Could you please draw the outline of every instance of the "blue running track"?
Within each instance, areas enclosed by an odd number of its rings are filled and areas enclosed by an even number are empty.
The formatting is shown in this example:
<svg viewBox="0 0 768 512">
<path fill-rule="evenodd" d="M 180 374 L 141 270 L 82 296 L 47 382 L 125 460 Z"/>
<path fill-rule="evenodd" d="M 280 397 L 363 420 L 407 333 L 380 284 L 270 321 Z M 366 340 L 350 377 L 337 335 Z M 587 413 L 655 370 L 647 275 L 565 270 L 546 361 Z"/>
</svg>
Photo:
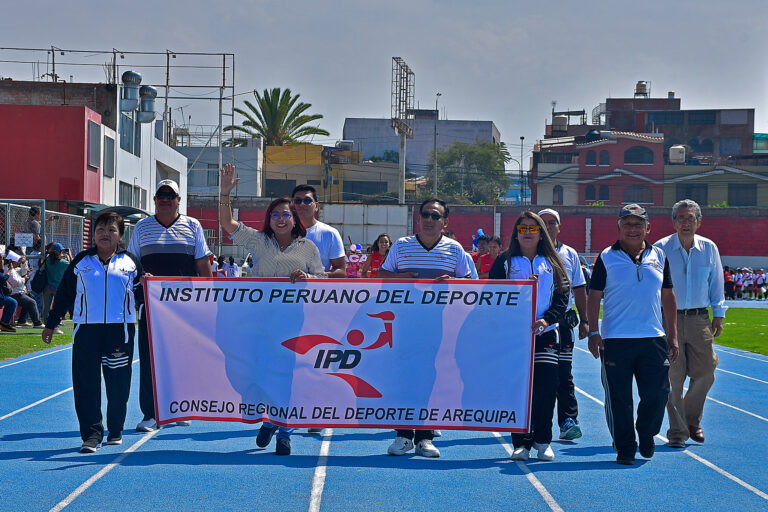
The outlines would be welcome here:
<svg viewBox="0 0 768 512">
<path fill-rule="evenodd" d="M 301 430 L 293 436 L 293 455 L 276 457 L 273 442 L 268 451 L 255 448 L 256 426 L 195 421 L 190 427 L 171 426 L 147 435 L 132 430 L 141 417 L 138 408 L 138 364 L 134 364 L 134 377 L 123 446 L 105 446 L 95 454 L 78 454 L 80 443 L 72 396 L 70 368 L 71 346 L 64 346 L 0 363 L 0 511 L 96 510 L 391 510 L 396 511 L 443 510 L 646 510 L 651 511 L 768 510 L 768 442 L 768 357 L 719 346 L 720 363 L 702 424 L 708 440 L 702 445 L 690 442 L 685 451 L 667 448 L 659 436 L 653 460 L 638 458 L 635 466 L 617 466 L 604 416 L 598 363 L 586 351 L 585 341 L 578 342 L 574 355 L 574 371 L 583 437 L 575 442 L 553 442 L 556 461 L 519 463 L 509 460 L 510 437 L 487 432 L 446 431 L 434 442 L 443 454 L 440 459 L 426 459 L 410 454 L 401 458 L 384 455 L 394 433 L 380 430 L 325 430 L 321 436 Z"/>
</svg>

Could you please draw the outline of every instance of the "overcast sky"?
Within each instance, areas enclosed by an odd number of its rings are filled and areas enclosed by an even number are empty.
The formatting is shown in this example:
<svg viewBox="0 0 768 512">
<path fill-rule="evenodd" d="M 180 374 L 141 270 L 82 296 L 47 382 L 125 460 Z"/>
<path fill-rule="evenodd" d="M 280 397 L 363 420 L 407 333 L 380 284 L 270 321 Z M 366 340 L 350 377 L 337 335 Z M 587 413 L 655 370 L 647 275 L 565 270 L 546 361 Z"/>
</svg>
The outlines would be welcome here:
<svg viewBox="0 0 768 512">
<path fill-rule="evenodd" d="M 390 117 L 391 57 L 401 56 L 415 73 L 415 97 L 422 108 L 434 108 L 435 94 L 440 91 L 440 109 L 450 119 L 493 120 L 515 156 L 519 154 L 519 136 L 525 136 L 526 154 L 535 140 L 542 137 L 553 99 L 559 109 L 591 109 L 607 97 L 631 97 L 636 80 L 651 81 L 652 97 L 665 97 L 670 90 L 682 99 L 682 108 L 755 108 L 756 131 L 768 132 L 768 100 L 766 96 L 766 63 L 768 4 L 765 0 L 695 1 L 494 1 L 411 0 L 318 2 L 313 0 L 216 2 L 193 0 L 182 2 L 112 2 L 96 1 L 44 2 L 30 0 L 4 3 L 0 24 L 0 47 L 50 47 L 92 50 L 207 52 L 234 52 L 236 92 L 276 87 L 290 88 L 313 106 L 311 112 L 325 115 L 320 123 L 332 136 L 315 142 L 330 144 L 341 137 L 345 117 Z M 170 103 L 195 124 L 217 124 L 215 102 L 174 99 Z M 174 69 L 171 82 L 218 85 L 220 71 Z M 140 65 L 163 64 L 166 58 L 128 57 L 133 68 L 145 74 L 145 82 L 164 82 L 163 71 Z M 57 70 L 66 80 L 71 73 L 75 81 L 104 81 L 104 73 L 99 67 L 61 67 Z M 0 62 L 0 75 L 29 81 L 33 66 Z M 1 60 L 28 60 L 32 55 L 0 50 Z M 178 59 L 177 64 L 218 64 L 217 60 Z M 78 56 L 80 62 L 104 63 L 105 56 Z M 197 89 L 196 93 L 217 96 L 216 90 Z M 35 56 L 45 65 L 45 52 Z M 194 92 L 186 88 L 173 95 Z"/>
</svg>

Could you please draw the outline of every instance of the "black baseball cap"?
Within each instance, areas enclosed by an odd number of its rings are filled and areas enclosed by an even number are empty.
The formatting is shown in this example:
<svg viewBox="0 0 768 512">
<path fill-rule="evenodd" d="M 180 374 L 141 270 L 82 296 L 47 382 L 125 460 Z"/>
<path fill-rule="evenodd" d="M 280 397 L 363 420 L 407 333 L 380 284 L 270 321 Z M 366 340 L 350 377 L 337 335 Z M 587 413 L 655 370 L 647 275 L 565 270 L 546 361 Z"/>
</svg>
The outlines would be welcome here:
<svg viewBox="0 0 768 512">
<path fill-rule="evenodd" d="M 636 216 L 641 218 L 647 222 L 649 219 L 648 215 L 645 209 L 639 205 L 632 203 L 634 204 L 629 204 L 622 207 L 619 214 L 619 219 L 630 216 Z"/>
</svg>

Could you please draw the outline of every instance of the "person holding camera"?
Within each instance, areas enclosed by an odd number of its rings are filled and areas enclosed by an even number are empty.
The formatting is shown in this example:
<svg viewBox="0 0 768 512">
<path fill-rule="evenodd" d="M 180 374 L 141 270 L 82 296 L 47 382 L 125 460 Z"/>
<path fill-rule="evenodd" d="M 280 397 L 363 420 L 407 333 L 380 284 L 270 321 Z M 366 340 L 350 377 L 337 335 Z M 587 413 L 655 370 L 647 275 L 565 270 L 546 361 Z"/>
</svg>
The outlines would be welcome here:
<svg viewBox="0 0 768 512">
<path fill-rule="evenodd" d="M 572 371 L 572 366 L 574 343 L 573 327 L 579 326 L 579 339 L 585 338 L 588 331 L 589 323 L 586 318 L 587 297 L 585 276 L 582 270 L 578 254 L 576 250 L 558 240 L 561 225 L 559 213 L 552 209 L 545 209 L 538 212 L 547 227 L 548 233 L 565 268 L 571 287 L 571 294 L 564 321 L 559 323 L 560 349 L 558 360 L 558 375 L 557 406 L 558 424 L 560 428 L 560 439 L 570 441 L 580 438 L 582 434 L 578 421 L 578 404 L 576 399 Z M 572 309 L 574 301 L 579 312 Z"/>
</svg>

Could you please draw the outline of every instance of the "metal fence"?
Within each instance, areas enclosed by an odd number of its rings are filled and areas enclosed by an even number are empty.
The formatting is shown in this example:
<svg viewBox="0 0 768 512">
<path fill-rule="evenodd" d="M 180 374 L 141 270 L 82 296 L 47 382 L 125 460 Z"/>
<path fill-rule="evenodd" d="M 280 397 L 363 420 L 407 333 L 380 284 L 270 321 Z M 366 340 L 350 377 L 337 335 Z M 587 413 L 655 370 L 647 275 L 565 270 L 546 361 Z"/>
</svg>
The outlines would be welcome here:
<svg viewBox="0 0 768 512">
<path fill-rule="evenodd" d="M 41 235 L 45 244 L 53 242 L 57 242 L 70 249 L 73 256 L 83 250 L 84 217 L 80 216 L 48 210 L 45 209 L 43 200 L 19 200 L 19 202 L 0 202 L 0 244 L 4 249 L 13 246 L 19 247 L 22 251 L 31 250 L 33 237 L 30 223 L 29 211 L 32 206 L 36 206 L 41 209 Z"/>
</svg>

